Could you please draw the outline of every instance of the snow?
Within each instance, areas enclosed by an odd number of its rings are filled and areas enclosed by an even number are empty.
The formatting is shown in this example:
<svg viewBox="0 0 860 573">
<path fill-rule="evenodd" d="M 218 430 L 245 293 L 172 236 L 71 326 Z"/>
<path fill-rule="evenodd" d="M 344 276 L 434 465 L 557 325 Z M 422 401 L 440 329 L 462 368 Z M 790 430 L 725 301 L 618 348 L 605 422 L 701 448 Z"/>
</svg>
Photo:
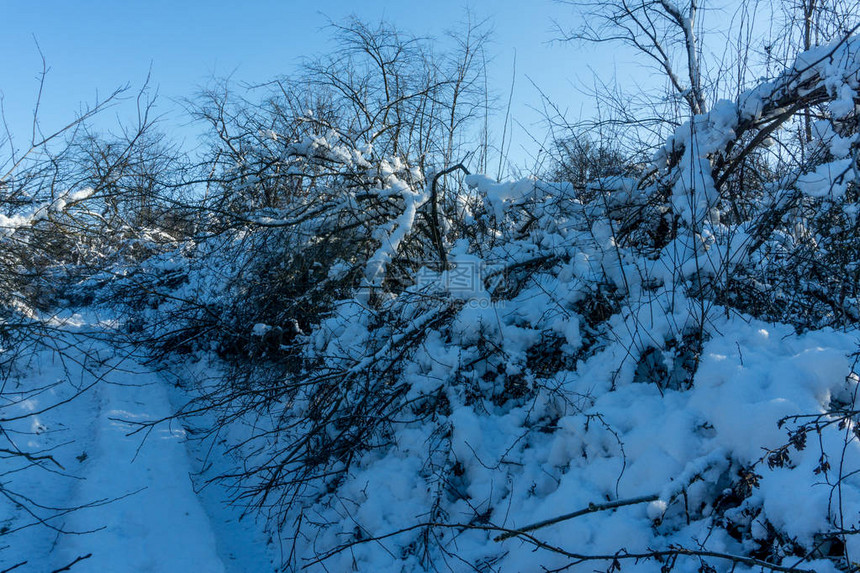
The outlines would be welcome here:
<svg viewBox="0 0 860 573">
<path fill-rule="evenodd" d="M 29 464 L 18 458 L 8 459 L 1 490 L 25 497 L 6 495 L 0 506 L 5 535 L 1 536 L 0 569 L 27 562 L 22 571 L 47 571 L 62 568 L 85 556 L 70 569 L 77 572 L 172 572 L 203 571 L 211 573 L 274 570 L 264 541 L 237 548 L 234 539 L 251 539 L 254 528 L 239 524 L 237 511 L 223 507 L 224 494 L 198 495 L 195 475 L 200 471 L 200 463 L 190 451 L 185 430 L 176 420 L 147 427 L 140 424 L 167 418 L 175 411 L 168 382 L 122 348 L 94 340 L 75 327 L 72 332 L 57 331 L 54 335 L 63 352 L 45 348 L 32 355 L 16 376 L 16 391 L 29 398 L 16 402 L 13 394 L 4 394 L 6 401 L 0 408 L 4 419 L 24 417 L 4 425 L 4 433 L 24 452 L 48 452 L 57 463 L 43 462 Z M 32 508 L 48 525 L 39 525 L 16 500 L 30 499 L 39 505 Z M 40 388 L 52 383 L 47 390 L 30 393 L 30 388 Z M 61 403 L 79 392 L 84 391 L 67 403 Z"/>
<path fill-rule="evenodd" d="M 52 201 L 26 207 L 22 212 L 9 215 L 0 214 L 0 239 L 11 236 L 20 229 L 28 227 L 42 220 L 49 218 L 51 214 L 63 212 L 67 207 L 90 197 L 94 194 L 94 190 L 90 188 L 85 188 L 76 191 L 68 190 L 62 193 Z"/>
<path fill-rule="evenodd" d="M 184 430 L 168 424 L 155 428 L 147 434 L 126 435 L 136 429 L 135 423 L 168 417 L 172 412 L 163 383 L 151 375 L 131 371 L 117 381 L 100 384 L 92 394 L 100 411 L 94 412 L 93 429 L 86 449 L 87 459 L 81 463 L 80 482 L 68 504 L 74 506 L 84 505 L 94 499 L 118 499 L 107 506 L 73 512 L 64 520 L 63 527 L 78 531 L 95 531 L 89 535 L 63 537 L 52 553 L 53 565 L 58 567 L 73 560 L 76 556 L 90 553 L 94 556 L 77 567 L 80 571 L 177 571 L 194 569 L 203 571 L 222 572 L 225 568 L 217 554 L 215 537 L 204 509 L 194 492 L 189 477 L 191 467 L 184 445 Z M 116 369 L 135 369 L 135 363 L 121 362 L 114 365 Z"/>
<path fill-rule="evenodd" d="M 612 349 L 598 354 L 575 371 L 560 372 L 558 381 L 568 393 L 591 397 L 556 420 L 554 433 L 544 434 L 530 429 L 531 423 L 558 408 L 550 393 L 525 406 L 483 414 L 464 403 L 455 386 L 445 388 L 452 408 L 446 419 L 450 429 L 450 456 L 460 469 L 445 486 L 456 501 L 443 502 L 444 512 L 456 523 L 475 512 L 489 511 L 490 522 L 513 529 L 602 501 L 657 494 L 660 499 L 647 505 L 591 515 L 539 531 L 541 539 L 574 552 L 610 555 L 622 546 L 632 552 L 676 545 L 693 548 L 706 530 L 711 532 L 706 549 L 741 554 L 741 544 L 709 526 L 713 500 L 740 469 L 752 466 L 761 477 L 754 494 L 740 506 L 791 535 L 801 546 L 812 547 L 814 534 L 828 529 L 834 485 L 815 472 L 822 450 L 811 443 L 805 450 L 790 453 L 791 467 L 768 467 L 763 458 L 788 440 L 782 419 L 796 414 L 825 412 L 833 400 L 857 391 L 850 375 L 859 332 L 820 331 L 799 335 L 788 327 L 735 318 L 715 322 L 712 339 L 705 345 L 693 388 L 685 392 L 660 391 L 653 385 L 632 383 L 632 371 L 619 376 L 617 391 L 608 392 Z M 406 529 L 431 511 L 434 480 L 415 464 L 424 457 L 429 437 L 419 425 L 408 425 L 398 435 L 395 447 L 385 453 L 367 453 L 356 464 L 335 498 L 356 504 L 346 513 L 324 504 L 314 508 L 332 532 L 322 534 L 321 543 L 332 543 L 356 527 L 374 536 Z M 518 571 L 533 559 L 531 547 L 513 539 L 500 545 L 491 541 L 492 533 L 466 529 L 441 545 L 469 562 L 492 559 L 500 571 Z M 405 533 L 375 544 L 359 544 L 309 570 L 341 570 L 357 563 L 359 570 L 419 569 L 410 558 L 398 562 L 391 559 L 416 540 L 417 533 Z M 478 324 L 483 336 L 499 336 L 513 365 L 520 351 L 534 342 L 521 340 L 524 331 L 507 324 L 501 314 L 511 309 L 464 308 L 453 328 L 463 346 L 476 341 Z M 458 357 L 436 337 L 427 337 L 425 351 L 433 357 L 429 371 L 417 367 L 410 376 L 416 381 L 419 372 L 436 381 L 431 386 L 415 383 L 413 396 L 439 388 L 439 378 L 454 370 Z M 855 439 L 843 445 L 840 431 L 824 430 L 821 446 L 830 456 L 844 456 L 846 472 L 860 469 L 860 447 Z M 846 516 L 860 515 L 860 481 L 853 477 L 842 482 L 842 510 Z M 659 571 L 655 562 L 630 565 L 634 571 Z M 697 570 L 692 561 L 678 564 L 680 572 Z M 731 564 L 713 562 L 719 572 Z M 591 564 L 571 570 L 591 571 Z M 753 570 L 739 565 L 735 571 Z"/>
<path fill-rule="evenodd" d="M 300 224 L 275 208 L 248 216 L 248 226 L 155 254 L 133 268 L 120 267 L 107 288 L 140 287 L 141 275 L 169 293 L 146 299 L 129 312 L 170 357 L 161 373 L 120 341 L 121 317 L 68 316 L 45 319 L 10 292 L 20 316 L 51 329 L 40 346 L 16 360 L 3 386 L 0 420 L 5 440 L 0 568 L 70 566 L 75 571 L 274 571 L 613 570 L 612 558 L 657 551 L 705 551 L 730 555 L 678 555 L 675 571 L 753 572 L 762 568 L 729 556 L 763 554 L 784 567 L 801 561 L 816 572 L 836 572 L 835 560 L 816 558 L 821 538 L 860 528 L 860 430 L 856 426 L 858 317 L 836 320 L 836 307 L 820 319 L 839 328 L 758 318 L 724 300 L 733 293 L 724 285 L 733 278 L 754 291 L 795 244 L 824 240 L 809 222 L 831 202 L 856 217 L 857 139 L 837 124 L 855 110 L 858 41 L 812 50 L 777 77 L 678 125 L 655 157 L 648 181 L 606 176 L 584 189 L 600 199 L 586 203 L 569 196 L 570 188 L 530 178 L 502 181 L 469 174 L 449 202 L 464 213 L 440 212 L 441 243 L 428 241 L 428 179 L 400 157 L 378 158 L 334 130 L 287 144 L 282 160 L 287 173 L 301 160 L 324 159 L 328 169 L 348 174 L 350 190 L 318 189 L 332 195 Z M 779 115 L 784 94 L 824 89 L 832 117 L 816 124 L 810 147 L 827 159 L 783 170 L 780 180 L 768 182 L 743 217 L 729 212 L 714 166 L 752 121 Z M 296 270 L 260 253 L 287 257 L 310 255 L 302 288 L 343 281 L 312 309 L 245 309 L 262 273 Z M 0 215 L 0 239 L 59 216 L 90 196 L 90 189 Z M 218 360 L 220 329 L 249 340 L 236 373 Z M 293 336 L 280 363 L 256 353 L 272 332 Z M 671 566 L 654 558 L 624 560 L 624 571 L 662 572 Z M 497 534 L 589 508 L 577 516 L 496 541 Z M 346 233 L 335 258 L 317 259 L 323 237 Z M 782 221 L 782 207 L 813 207 L 789 223 Z M 860 538 L 844 535 L 847 558 L 860 552 Z M 777 300 L 783 293 L 766 284 L 758 290 Z M 182 331 L 186 355 L 169 335 Z M 678 227 L 660 237 L 658 222 Z M 180 277 L 174 288 L 161 284 L 165 277 Z"/>
<path fill-rule="evenodd" d="M 522 200 L 530 195 L 535 190 L 535 179 L 526 178 L 514 181 L 497 182 L 483 175 L 467 175 L 464 181 L 468 187 L 479 190 L 484 200 L 495 217 L 499 221 L 504 218 L 504 213 L 508 205 Z"/>
<path fill-rule="evenodd" d="M 800 176 L 797 181 L 797 185 L 804 194 L 814 197 L 820 197 L 831 196 L 837 199 L 843 197 L 853 179 L 855 174 L 852 168 L 854 161 L 852 157 L 835 161 L 818 166 L 813 172 Z"/>
<path fill-rule="evenodd" d="M 565 344 L 559 352 L 575 355 L 583 343 L 582 318 L 565 306 L 569 283 L 591 274 L 588 255 L 581 253 L 554 278 L 545 277 L 513 298 L 484 306 L 463 304 L 485 292 L 473 290 L 455 301 L 459 306 L 447 334 L 432 328 L 436 310 L 413 314 L 411 330 L 393 336 L 372 355 L 365 353 L 370 332 L 365 305 L 344 300 L 315 332 L 320 354 L 358 359 L 352 370 L 359 372 L 419 331 L 432 329 L 404 371 L 411 401 L 442 391 L 451 409 L 441 417 L 450 453 L 433 462 L 455 468 L 444 480 L 428 464 L 428 447 L 439 439 L 431 425 L 408 422 L 399 426 L 391 448 L 360 453 L 334 494 L 321 490 L 318 503 L 305 509 L 320 526 L 294 548 L 296 561 L 313 570 L 423 571 L 429 564 L 407 550 L 422 539 L 414 525 L 444 515 L 461 529 L 436 531 L 441 554 L 471 563 L 492 562 L 499 571 L 529 570 L 537 557 L 545 567 L 568 565 L 563 556 L 539 553 L 522 540 L 492 541 L 497 532 L 468 528 L 478 513 L 492 525 L 513 529 L 606 501 L 656 494 L 657 501 L 584 516 L 536 531 L 539 539 L 573 552 L 611 555 L 620 549 L 639 553 L 676 546 L 694 548 L 707 537 L 706 550 L 739 554 L 751 549 L 714 526 L 715 505 L 743 468 L 760 476 L 752 494 L 723 514 L 756 539 L 767 538 L 768 527 L 778 528 L 805 549 L 843 517 L 852 528 L 860 511 L 860 445 L 831 425 L 802 450 L 790 450 L 788 464 L 769 467 L 767 454 L 788 443 L 787 431 L 800 427 L 795 415 L 824 414 L 835 402 L 850 404 L 858 389 L 852 358 L 860 331 L 819 330 L 798 334 L 789 326 L 715 313 L 692 387 L 684 392 L 635 381 L 633 363 L 625 358 L 640 336 L 665 338 L 682 315 L 612 317 L 617 341 L 547 380 L 527 380 L 538 391 L 529 403 L 476 406 L 451 378 L 475 360 L 475 345 L 493 339 L 507 359 L 500 367 L 508 377 L 520 373 L 543 328 L 558 334 Z M 175 383 L 224 375 L 204 361 L 181 366 L 169 381 L 117 347 L 84 338 L 76 329 L 116 322 L 75 317 L 65 322 L 65 354 L 41 350 L 15 376 L 23 391 L 58 379 L 61 384 L 5 406 L 3 416 L 25 416 L 7 429 L 25 432 L 22 449 L 50 452 L 66 469 L 53 474 L 49 463 L 6 475 L 4 486 L 53 507 L 83 507 L 50 521 L 54 527 L 84 535 L 64 534 L 28 524 L 27 516 L 6 503 L 6 550 L 0 553 L 0 566 L 9 567 L 24 560 L 56 569 L 91 554 L 74 565 L 76 571 L 264 571 L 274 567 L 268 539 L 275 533 L 223 504 L 231 493 L 214 485 L 200 489 L 206 476 L 231 471 L 233 459 L 191 442 L 186 425 L 171 420 L 148 428 L 137 424 L 169 417 L 187 398 Z M 359 543 L 318 563 L 321 554 L 360 533 L 358 540 L 401 532 L 374 543 Z M 820 472 L 822 454 L 842 464 L 839 507 L 833 506 L 836 467 Z M 486 396 L 497 390 L 492 379 L 473 371 L 473 381 Z M 63 399 L 76 388 L 89 388 L 70 403 L 40 414 L 45 406 Z M 626 562 L 632 571 L 660 571 L 657 561 Z M 697 560 L 679 558 L 677 571 L 698 571 Z M 463 246 L 453 254 L 454 261 L 478 263 Z M 241 429 L 224 432 L 230 445 L 245 441 Z M 716 571 L 730 571 L 730 562 L 713 560 Z M 269 325 L 256 323 L 250 332 L 264 335 Z M 826 560 L 815 571 L 835 571 Z M 572 571 L 593 571 L 588 561 Z M 756 570 L 739 564 L 734 571 Z M 663 364 L 675 364 L 668 353 Z"/>
<path fill-rule="evenodd" d="M 374 236 L 380 243 L 379 247 L 366 263 L 365 276 L 365 287 L 379 287 L 382 282 L 387 265 L 392 259 L 400 244 L 410 232 L 414 223 L 418 208 L 430 197 L 427 192 L 414 190 L 394 173 L 395 167 L 383 165 L 386 175 L 386 192 L 398 195 L 403 199 L 404 207 L 402 213 L 391 222 L 389 229 L 381 227 L 376 229 Z"/>
<path fill-rule="evenodd" d="M 271 326 L 264 323 L 256 323 L 253 327 L 251 331 L 253 336 L 262 337 L 267 333 L 272 330 Z"/>
</svg>

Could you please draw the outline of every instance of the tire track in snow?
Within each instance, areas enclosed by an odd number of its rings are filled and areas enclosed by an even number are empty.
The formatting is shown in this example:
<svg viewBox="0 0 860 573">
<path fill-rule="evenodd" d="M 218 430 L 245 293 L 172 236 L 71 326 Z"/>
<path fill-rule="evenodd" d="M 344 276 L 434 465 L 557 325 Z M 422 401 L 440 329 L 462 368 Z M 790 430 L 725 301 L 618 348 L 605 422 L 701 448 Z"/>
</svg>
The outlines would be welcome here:
<svg viewBox="0 0 860 573">
<path fill-rule="evenodd" d="M 221 573 L 227 571 L 219 555 L 215 534 L 203 505 L 193 489 L 190 475 L 192 468 L 186 452 L 184 431 L 175 423 L 158 425 L 145 437 L 143 432 L 130 436 L 126 435 L 136 427 L 133 422 L 164 418 L 172 413 L 165 385 L 157 375 L 130 359 L 125 359 L 97 386 L 97 392 L 77 398 L 95 402 L 98 406 L 90 450 L 80 472 L 84 478 L 77 488 L 70 505 L 83 505 L 99 500 L 117 500 L 97 507 L 85 508 L 68 515 L 63 525 L 64 529 L 78 531 L 99 530 L 85 535 L 60 535 L 49 560 L 55 568 L 67 565 L 80 556 L 92 553 L 92 557 L 73 565 L 74 573 L 181 572 Z M 86 428 L 88 421 L 80 420 L 79 427 Z M 82 404 L 81 413 L 88 409 Z"/>
</svg>

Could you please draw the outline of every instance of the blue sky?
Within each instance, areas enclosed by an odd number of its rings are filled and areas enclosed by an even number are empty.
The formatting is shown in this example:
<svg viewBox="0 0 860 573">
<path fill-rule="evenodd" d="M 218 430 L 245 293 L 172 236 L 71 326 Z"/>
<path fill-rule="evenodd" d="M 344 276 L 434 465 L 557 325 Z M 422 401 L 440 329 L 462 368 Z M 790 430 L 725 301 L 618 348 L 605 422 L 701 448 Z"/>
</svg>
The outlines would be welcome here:
<svg viewBox="0 0 860 573">
<path fill-rule="evenodd" d="M 551 0 L 502 0 L 488 1 L 438 0 L 423 2 L 388 0 L 299 2 L 266 0 L 244 2 L 155 0 L 141 1 L 92 0 L 70 1 L 0 0 L 4 31 L 0 38 L 0 84 L 6 115 L 19 147 L 26 143 L 41 67 L 37 42 L 50 67 L 40 114 L 43 130 L 48 132 L 67 122 L 83 106 L 127 83 L 140 88 L 149 72 L 160 99 L 158 112 L 164 116 L 164 126 L 180 137 L 193 140 L 196 133 L 182 114 L 178 100 L 190 97 L 211 79 L 229 76 L 235 81 L 257 83 L 294 71 L 303 58 L 324 52 L 332 46 L 325 26 L 329 20 L 340 21 L 353 14 L 370 22 L 384 18 L 409 33 L 438 37 L 465 17 L 467 6 L 477 19 L 489 18 L 494 30 L 489 78 L 503 102 L 507 99 L 515 52 L 517 73 L 512 114 L 516 122 L 511 157 L 526 167 L 546 132 L 541 125 L 540 96 L 532 81 L 574 119 L 592 114 L 593 103 L 574 86 L 592 86 L 592 68 L 606 76 L 621 68 L 626 75 L 642 73 L 616 50 L 554 42 L 553 20 L 569 24 L 576 17 L 570 7 Z M 130 103 L 113 109 L 112 116 L 126 117 L 132 110 Z M 499 113 L 495 130 L 500 133 L 503 113 Z"/>
<path fill-rule="evenodd" d="M 229 76 L 236 81 L 261 82 L 295 70 L 303 57 L 316 55 L 331 47 L 325 26 L 329 20 L 339 21 L 352 14 L 374 22 L 384 18 L 410 33 L 439 37 L 464 17 L 468 6 L 477 18 L 489 18 L 494 29 L 490 81 L 507 98 L 515 52 L 518 58 L 513 110 L 514 118 L 536 136 L 541 136 L 540 115 L 531 109 L 540 99 L 529 81 L 534 81 L 566 107 L 587 105 L 569 84 L 577 74 L 588 74 L 587 65 L 595 61 L 569 45 L 551 45 L 553 19 L 571 18 L 570 8 L 548 0 L 503 0 L 466 3 L 461 0 L 436 0 L 432 2 L 320 0 L 316 2 L 273 1 L 229 2 L 218 0 L 205 2 L 150 0 L 146 2 L 91 0 L 75 2 L 51 0 L 36 1 L 2 0 L 4 32 L 0 37 L 0 83 L 6 114 L 19 146 L 29 137 L 29 121 L 36 98 L 41 64 L 36 41 L 50 66 L 40 116 L 45 132 L 65 123 L 83 106 L 127 83 L 139 88 L 150 71 L 160 99 L 159 111 L 172 131 L 193 139 L 194 129 L 186 126 L 175 101 L 192 95 L 212 78 Z M 524 161 L 537 145 L 518 127 L 512 153 Z M 131 112 L 130 106 L 119 106 L 110 113 L 123 116 Z"/>
</svg>

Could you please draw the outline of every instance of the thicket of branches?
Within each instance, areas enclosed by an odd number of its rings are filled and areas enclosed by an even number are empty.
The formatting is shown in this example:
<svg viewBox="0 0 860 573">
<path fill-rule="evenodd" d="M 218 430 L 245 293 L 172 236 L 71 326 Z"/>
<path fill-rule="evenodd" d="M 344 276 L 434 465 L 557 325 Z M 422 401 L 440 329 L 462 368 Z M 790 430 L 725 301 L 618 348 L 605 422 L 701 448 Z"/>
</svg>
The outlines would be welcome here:
<svg viewBox="0 0 860 573">
<path fill-rule="evenodd" d="M 642 108 L 628 107 L 608 92 L 601 103 L 608 117 L 557 133 L 556 164 L 543 177 L 501 182 L 482 176 L 492 151 L 485 125 L 490 101 L 484 66 L 487 35 L 481 26 L 467 26 L 445 53 L 424 39 L 354 20 L 334 27 L 340 51 L 308 63 L 297 77 L 279 79 L 238 97 L 224 84 L 202 93 L 192 113 L 211 128 L 207 152 L 191 161 L 154 134 L 141 104 L 141 123 L 121 137 L 94 136 L 77 123 L 59 152 L 38 139 L 23 158 L 12 154 L 0 183 L 0 331 L 6 356 L 45 322 L 38 317 L 73 296 L 92 296 L 124 313 L 126 333 L 168 364 L 180 354 L 214 351 L 226 364 L 225 375 L 202 382 L 180 416 L 215 416 L 208 435 L 235 432 L 236 473 L 217 477 L 233 486 L 234 501 L 263 512 L 285 542 L 285 565 L 298 569 L 312 558 L 323 560 L 389 532 L 342 529 L 327 510 L 350 502 L 340 491 L 364 456 L 397 448 L 400 430 L 420 427 L 427 445 L 420 476 L 432 491 L 424 518 L 401 529 L 415 536 L 404 557 L 429 568 L 457 551 L 443 529 L 499 531 L 493 512 L 503 493 L 482 504 L 470 497 L 468 478 L 453 440 L 451 414 L 462 407 L 486 417 L 531 407 L 529 433 L 552 433 L 562 412 L 581 409 L 583 397 L 567 394 L 555 376 L 603 353 L 619 360 L 616 373 L 670 391 L 689 390 L 716 315 L 739 313 L 806 329 L 856 327 L 860 314 L 860 241 L 858 231 L 860 164 L 860 41 L 853 35 L 856 15 L 840 3 L 806 0 L 786 8 L 788 39 L 754 57 L 748 11 L 739 12 L 737 54 L 717 63 L 703 56 L 700 6 L 663 1 L 576 3 L 585 26 L 570 33 L 571 39 L 625 43 L 637 49 L 666 79 L 668 90 Z M 714 506 L 727 517 L 755 488 L 754 467 L 727 477 L 731 496 L 714 491 Z M 736 562 L 777 570 L 780 531 L 773 530 L 770 545 Z M 725 560 L 727 556 L 675 549 L 644 555 L 671 563 L 686 554 Z M 520 531 L 529 542 L 578 562 L 591 559 L 547 546 Z M 770 73 L 768 81 L 748 80 L 753 67 Z M 834 415 L 853 425 L 855 412 L 849 407 Z M 750 531 L 740 528 L 731 535 L 750 542 Z M 821 531 L 829 540 L 854 532 Z M 467 510 L 467 518 L 452 518 L 453 507 Z"/>
<path fill-rule="evenodd" d="M 10 477 L 33 470 L 64 472 L 53 448 L 34 450 L 30 436 L 43 430 L 37 418 L 91 389 L 92 384 L 77 385 L 71 380 L 49 380 L 35 386 L 19 383 L 33 362 L 48 356 L 64 364 L 74 360 L 97 381 L 96 365 L 78 340 L 69 334 L 64 324 L 70 305 L 82 303 L 76 284 L 126 258 L 135 241 L 149 232 L 138 215 L 163 192 L 143 184 L 171 159 L 158 151 L 145 93 L 138 94 L 139 124 L 110 139 L 92 132 L 91 121 L 121 100 L 130 97 L 127 90 L 120 89 L 81 113 L 78 117 L 54 131 L 43 131 L 36 103 L 31 132 L 18 139 L 7 128 L 0 137 L 0 458 L 3 462 L 0 496 L 20 519 L 3 521 L 2 536 L 39 525 L 65 534 L 60 518 L 79 507 L 47 507 L 40 498 L 10 485 Z M 151 221 L 147 228 L 154 233 L 159 225 Z"/>
</svg>

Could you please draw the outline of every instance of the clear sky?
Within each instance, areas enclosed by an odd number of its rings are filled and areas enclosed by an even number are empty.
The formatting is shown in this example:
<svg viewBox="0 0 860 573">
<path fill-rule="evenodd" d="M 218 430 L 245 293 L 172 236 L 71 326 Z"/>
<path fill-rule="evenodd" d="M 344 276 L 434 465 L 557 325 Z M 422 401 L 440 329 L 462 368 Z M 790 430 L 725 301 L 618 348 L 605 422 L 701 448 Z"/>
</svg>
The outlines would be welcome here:
<svg viewBox="0 0 860 573">
<path fill-rule="evenodd" d="M 511 80 L 515 52 L 517 73 L 512 114 L 516 122 L 511 156 L 523 165 L 536 153 L 545 131 L 541 125 L 540 96 L 532 81 L 575 119 L 591 115 L 593 104 L 575 86 L 592 86 L 592 68 L 606 75 L 621 66 L 630 74 L 630 63 L 621 61 L 616 50 L 554 42 L 553 21 L 570 24 L 575 15 L 570 7 L 551 0 L 427 0 L 423 2 L 400 0 L 366 0 L 362 2 L 337 0 L 296 1 L 150 0 L 0 0 L 3 32 L 0 36 L 0 84 L 6 115 L 19 147 L 26 143 L 41 67 L 38 45 L 50 68 L 40 114 L 43 130 L 47 132 L 67 122 L 83 106 L 127 83 L 139 88 L 151 70 L 151 84 L 157 87 L 165 126 L 186 140 L 194 138 L 194 128 L 185 125 L 177 101 L 191 96 L 214 77 L 230 77 L 237 81 L 257 83 L 295 71 L 301 59 L 330 49 L 327 21 L 340 21 L 352 14 L 369 21 L 388 20 L 407 33 L 439 38 L 465 16 L 467 6 L 477 19 L 489 18 L 494 30 L 489 78 L 504 105 Z M 110 112 L 121 116 L 129 110 L 121 106 Z M 503 113 L 499 113 L 495 130 L 500 133 Z"/>
</svg>

